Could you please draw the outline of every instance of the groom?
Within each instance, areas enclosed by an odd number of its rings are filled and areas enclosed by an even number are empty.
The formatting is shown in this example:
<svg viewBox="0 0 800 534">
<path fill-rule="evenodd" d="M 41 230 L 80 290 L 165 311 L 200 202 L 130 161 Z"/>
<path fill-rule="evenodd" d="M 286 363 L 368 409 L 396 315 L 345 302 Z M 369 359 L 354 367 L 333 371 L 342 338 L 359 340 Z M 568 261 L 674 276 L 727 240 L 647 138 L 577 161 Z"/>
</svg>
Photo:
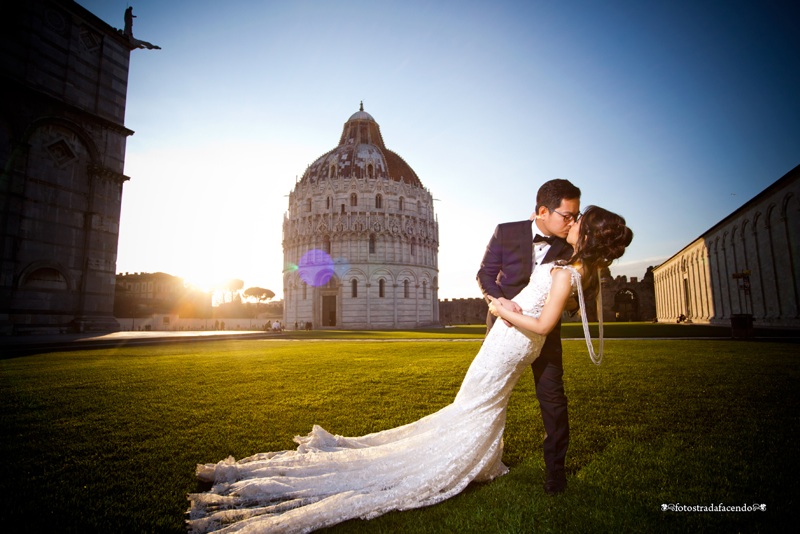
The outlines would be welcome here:
<svg viewBox="0 0 800 534">
<path fill-rule="evenodd" d="M 477 276 L 478 282 L 485 299 L 489 295 L 499 300 L 502 305 L 521 312 L 520 307 L 511 300 L 527 285 L 534 269 L 557 260 L 568 260 L 574 251 L 565 239 L 580 212 L 580 190 L 567 180 L 557 179 L 542 184 L 537 194 L 535 211 L 530 220 L 498 224 L 488 245 Z M 569 438 L 567 403 L 563 381 L 562 351 L 559 322 L 547 337 L 539 357 L 532 364 L 538 399 L 546 433 L 543 451 L 547 474 L 544 490 L 552 496 L 564 491 L 567 485 L 564 467 Z M 487 333 L 495 319 L 493 315 L 487 314 Z"/>
</svg>

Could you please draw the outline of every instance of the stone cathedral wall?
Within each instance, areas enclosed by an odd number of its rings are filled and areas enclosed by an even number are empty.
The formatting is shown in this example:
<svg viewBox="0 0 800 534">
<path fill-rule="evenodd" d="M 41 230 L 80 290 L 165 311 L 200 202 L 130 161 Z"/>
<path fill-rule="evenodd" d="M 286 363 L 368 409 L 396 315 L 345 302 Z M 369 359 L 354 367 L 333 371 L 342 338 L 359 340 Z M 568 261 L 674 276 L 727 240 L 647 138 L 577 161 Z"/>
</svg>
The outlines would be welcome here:
<svg viewBox="0 0 800 534">
<path fill-rule="evenodd" d="M 133 133 L 124 126 L 130 48 L 126 37 L 74 2 L 51 0 L 34 0 L 27 2 L 10 2 L 3 7 L 0 27 L 0 242 L 0 327 L 5 333 L 33 331 L 50 332 L 117 329 L 113 308 L 116 260 L 122 190 L 126 138 Z"/>
</svg>

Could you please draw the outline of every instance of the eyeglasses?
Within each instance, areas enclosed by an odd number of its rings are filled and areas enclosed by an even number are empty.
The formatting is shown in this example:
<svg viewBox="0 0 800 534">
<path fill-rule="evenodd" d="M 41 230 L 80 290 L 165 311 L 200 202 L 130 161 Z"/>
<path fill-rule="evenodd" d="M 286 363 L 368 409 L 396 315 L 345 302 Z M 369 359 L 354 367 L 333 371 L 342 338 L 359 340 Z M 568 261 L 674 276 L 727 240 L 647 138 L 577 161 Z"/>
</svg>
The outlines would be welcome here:
<svg viewBox="0 0 800 534">
<path fill-rule="evenodd" d="M 577 214 L 573 214 L 569 213 L 565 214 L 560 212 L 556 210 L 552 210 L 550 211 L 554 212 L 563 217 L 565 223 L 576 222 L 582 217 L 582 213 L 578 212 Z"/>
</svg>

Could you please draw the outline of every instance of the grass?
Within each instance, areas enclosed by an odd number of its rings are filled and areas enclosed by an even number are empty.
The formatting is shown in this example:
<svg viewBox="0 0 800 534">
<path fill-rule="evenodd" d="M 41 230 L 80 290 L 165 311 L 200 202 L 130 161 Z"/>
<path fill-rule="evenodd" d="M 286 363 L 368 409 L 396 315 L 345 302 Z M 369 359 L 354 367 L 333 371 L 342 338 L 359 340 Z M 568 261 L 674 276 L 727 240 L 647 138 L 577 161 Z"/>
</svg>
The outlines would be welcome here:
<svg viewBox="0 0 800 534">
<path fill-rule="evenodd" d="M 465 339 L 483 339 L 486 332 L 485 324 L 477 325 L 461 325 L 444 328 L 386 331 L 360 330 L 340 330 L 286 331 L 285 335 L 293 339 L 358 339 L 362 340 L 411 339 L 449 339 L 455 337 Z M 606 338 L 711 338 L 730 339 L 732 331 L 730 326 L 695 324 L 624 322 L 604 323 L 604 334 Z M 759 338 L 773 338 L 777 339 L 798 337 L 798 330 L 767 328 L 755 328 L 754 335 Z M 580 322 L 562 323 L 562 338 L 584 338 L 583 328 Z M 595 338 L 598 334 L 598 323 L 590 323 L 590 332 Z"/>
<path fill-rule="evenodd" d="M 314 422 L 339 435 L 360 435 L 412 421 L 450 403 L 479 344 L 432 339 L 422 342 L 345 341 L 227 341 L 43 354 L 0 361 L 1 492 L 5 503 L 4 529 L 24 521 L 28 531 L 96 532 L 182 532 L 187 493 L 198 488 L 193 476 L 195 463 L 293 447 L 292 436 L 307 433 Z M 473 485 L 460 495 L 435 507 L 386 515 L 371 521 L 351 521 L 333 528 L 330 532 L 603 532 L 616 531 L 695 532 L 770 532 L 788 527 L 798 504 L 798 461 L 792 445 L 800 433 L 796 344 L 721 340 L 621 340 L 607 343 L 606 359 L 599 368 L 591 364 L 582 341 L 565 341 L 565 375 L 572 429 L 567 493 L 552 498 L 543 494 L 542 428 L 530 373 L 522 378 L 510 401 L 504 455 L 511 473 L 489 484 Z M 767 504 L 767 512 L 686 513 L 661 511 L 661 505 Z"/>
</svg>

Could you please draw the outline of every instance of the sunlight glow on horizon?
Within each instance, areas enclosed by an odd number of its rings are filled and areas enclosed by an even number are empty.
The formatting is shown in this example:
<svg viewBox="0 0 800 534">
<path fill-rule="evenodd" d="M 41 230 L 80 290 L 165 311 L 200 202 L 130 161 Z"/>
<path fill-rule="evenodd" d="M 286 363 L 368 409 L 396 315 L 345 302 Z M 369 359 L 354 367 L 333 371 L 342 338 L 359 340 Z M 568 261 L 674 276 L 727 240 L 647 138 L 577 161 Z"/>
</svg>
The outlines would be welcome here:
<svg viewBox="0 0 800 534">
<path fill-rule="evenodd" d="M 486 245 L 497 223 L 526 219 L 533 210 L 537 186 L 552 178 L 567 178 L 583 190 L 583 203 L 599 205 L 623 215 L 636 235 L 626 254 L 611 267 L 612 274 L 642 277 L 653 259 L 666 259 L 800 163 L 800 102 L 794 93 L 800 82 L 800 37 L 793 26 L 800 9 L 796 2 L 745 3 L 676 1 L 663 3 L 611 2 L 440 2 L 378 3 L 362 0 L 333 4 L 324 2 L 136 1 L 134 34 L 163 48 L 131 52 L 125 126 L 137 133 L 127 139 L 120 229 L 116 272 L 164 272 L 205 287 L 233 278 L 274 291 L 276 300 L 283 298 L 282 224 L 290 193 L 308 165 L 336 146 L 344 123 L 361 102 L 379 124 L 387 147 L 405 159 L 437 200 L 435 211 L 439 226 L 439 295 L 442 299 L 480 297 L 475 277 Z M 129 0 L 76 0 L 112 27 L 121 28 Z M 347 258 L 333 258 L 335 272 L 340 277 Z M 358 33 L 347 30 L 358 20 Z"/>
</svg>

